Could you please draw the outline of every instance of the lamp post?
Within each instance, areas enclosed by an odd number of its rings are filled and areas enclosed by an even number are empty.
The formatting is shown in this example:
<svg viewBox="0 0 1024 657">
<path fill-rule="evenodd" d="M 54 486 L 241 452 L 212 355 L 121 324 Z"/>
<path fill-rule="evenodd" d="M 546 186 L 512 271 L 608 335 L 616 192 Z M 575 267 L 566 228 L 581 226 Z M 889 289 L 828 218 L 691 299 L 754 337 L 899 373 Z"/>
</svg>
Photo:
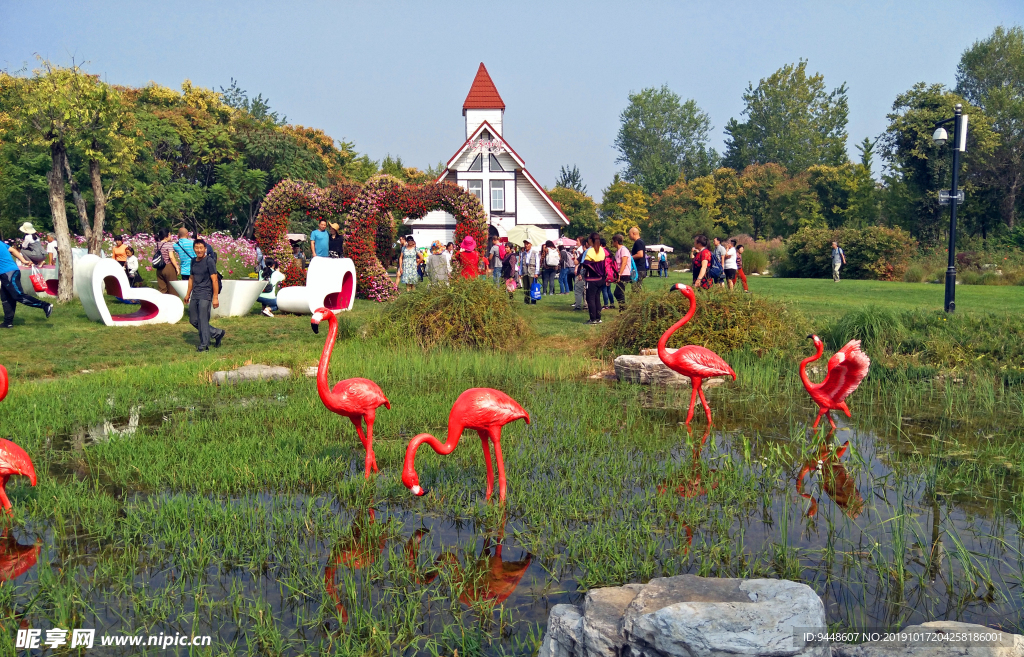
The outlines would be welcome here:
<svg viewBox="0 0 1024 657">
<path fill-rule="evenodd" d="M 960 161 L 960 153 L 966 151 L 966 137 L 968 116 L 962 114 L 962 105 L 958 103 L 954 108 L 954 117 L 936 123 L 933 135 L 933 140 L 936 145 L 941 146 L 947 141 L 948 137 L 946 130 L 943 126 L 952 122 L 954 135 L 953 148 L 953 162 L 951 188 L 948 201 L 951 208 L 950 217 L 948 256 L 948 263 L 945 281 L 945 291 L 944 308 L 947 313 L 953 313 L 955 308 L 956 262 L 955 257 L 957 207 L 959 203 L 959 192 L 958 188 Z M 940 191 L 940 204 L 942 201 L 942 195 Z"/>
</svg>

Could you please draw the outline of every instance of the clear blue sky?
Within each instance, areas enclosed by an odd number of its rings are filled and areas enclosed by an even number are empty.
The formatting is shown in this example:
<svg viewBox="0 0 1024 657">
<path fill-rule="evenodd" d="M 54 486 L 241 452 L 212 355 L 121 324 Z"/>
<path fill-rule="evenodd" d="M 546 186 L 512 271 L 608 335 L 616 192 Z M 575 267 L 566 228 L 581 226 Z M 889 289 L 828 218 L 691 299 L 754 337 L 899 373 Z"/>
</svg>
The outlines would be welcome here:
<svg viewBox="0 0 1024 657">
<path fill-rule="evenodd" d="M 613 142 L 628 92 L 665 84 L 685 98 L 693 98 L 711 117 L 714 127 L 712 145 L 722 151 L 724 123 L 742 111 L 742 90 L 784 65 L 805 57 L 811 70 L 823 73 L 830 88 L 847 82 L 850 102 L 849 146 L 880 133 L 895 96 L 920 80 L 952 85 L 960 53 L 998 25 L 1024 24 L 1023 0 L 758 1 L 652 2 L 357 2 L 117 2 L 113 1 L 39 2 L 0 0 L 0 66 L 10 71 L 33 66 L 35 53 L 59 63 L 86 62 L 87 69 L 116 84 L 143 85 L 151 81 L 177 88 L 184 79 L 217 89 L 234 77 L 252 96 L 261 92 L 291 122 L 324 129 L 329 135 L 354 141 L 358 150 L 380 160 L 388 152 L 419 168 L 448 159 L 464 138 L 461 105 L 480 61 L 485 62 L 506 104 L 505 135 L 543 185 L 552 186 L 560 165 L 577 163 L 590 192 L 597 197 L 618 169 Z"/>
</svg>

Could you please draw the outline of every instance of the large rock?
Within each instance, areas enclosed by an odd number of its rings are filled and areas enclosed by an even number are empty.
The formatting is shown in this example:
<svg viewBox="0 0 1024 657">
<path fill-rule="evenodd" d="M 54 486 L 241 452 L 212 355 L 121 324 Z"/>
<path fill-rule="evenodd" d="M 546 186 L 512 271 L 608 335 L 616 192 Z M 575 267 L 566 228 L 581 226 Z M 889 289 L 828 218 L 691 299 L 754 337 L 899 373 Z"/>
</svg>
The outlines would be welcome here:
<svg viewBox="0 0 1024 657">
<path fill-rule="evenodd" d="M 615 373 L 619 381 L 624 382 L 665 386 L 691 386 L 690 379 L 672 370 L 662 361 L 658 355 L 621 355 L 614 360 Z M 719 385 L 725 381 L 721 378 L 710 378 L 703 381 L 702 387 L 707 388 Z M 676 350 L 670 348 L 669 353 Z"/>
<path fill-rule="evenodd" d="M 582 609 L 571 605 L 557 605 L 552 610 L 539 657 L 735 657 L 739 655 L 753 655 L 828 657 L 829 647 L 795 642 L 794 628 L 818 632 L 826 630 L 824 607 L 814 591 L 805 585 L 783 580 L 752 580 L 705 578 L 686 575 L 655 579 L 645 585 L 635 584 L 591 590 L 585 597 Z"/>
<path fill-rule="evenodd" d="M 984 626 L 951 621 L 935 621 L 908 627 L 900 631 L 897 635 L 910 635 L 909 640 L 875 641 L 855 645 L 845 644 L 832 644 L 833 657 L 1024 657 L 1024 636 L 992 629 Z M 913 634 L 939 634 L 947 637 L 958 635 L 999 635 L 1000 641 L 979 643 L 971 640 L 953 643 L 945 640 L 923 640 Z"/>
<path fill-rule="evenodd" d="M 212 381 L 218 385 L 248 381 L 288 379 L 291 375 L 291 371 L 288 367 L 257 364 L 252 364 L 228 371 L 216 371 L 212 376 Z"/>
</svg>

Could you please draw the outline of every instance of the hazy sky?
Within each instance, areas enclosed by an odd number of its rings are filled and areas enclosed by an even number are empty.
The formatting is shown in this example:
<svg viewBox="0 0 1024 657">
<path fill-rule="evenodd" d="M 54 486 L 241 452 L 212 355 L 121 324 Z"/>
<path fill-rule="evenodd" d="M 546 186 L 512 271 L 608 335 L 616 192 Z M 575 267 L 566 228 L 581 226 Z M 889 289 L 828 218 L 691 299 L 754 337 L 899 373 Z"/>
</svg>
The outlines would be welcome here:
<svg viewBox="0 0 1024 657">
<path fill-rule="evenodd" d="M 33 66 L 36 53 L 60 64 L 74 59 L 112 83 L 141 86 L 151 81 L 176 88 L 186 79 L 217 90 L 233 77 L 253 96 L 261 92 L 290 122 L 321 128 L 334 138 L 354 141 L 357 149 L 378 160 L 389 152 L 420 168 L 449 158 L 465 137 L 461 106 L 480 61 L 485 62 L 506 104 L 505 136 L 543 185 L 552 186 L 560 165 L 577 163 L 590 192 L 598 196 L 618 168 L 613 143 L 629 92 L 665 84 L 685 98 L 693 98 L 710 116 L 714 125 L 712 145 L 722 151 L 724 123 L 742 111 L 742 90 L 784 65 L 805 57 L 811 70 L 823 73 L 830 88 L 847 82 L 850 102 L 849 146 L 881 132 L 895 96 L 919 81 L 952 84 L 961 51 L 1000 25 L 1024 24 L 1024 0 L 771 1 L 653 2 L 355 2 L 116 2 L 112 1 L 42 2 L 0 0 L 0 66 L 10 71 Z"/>
</svg>

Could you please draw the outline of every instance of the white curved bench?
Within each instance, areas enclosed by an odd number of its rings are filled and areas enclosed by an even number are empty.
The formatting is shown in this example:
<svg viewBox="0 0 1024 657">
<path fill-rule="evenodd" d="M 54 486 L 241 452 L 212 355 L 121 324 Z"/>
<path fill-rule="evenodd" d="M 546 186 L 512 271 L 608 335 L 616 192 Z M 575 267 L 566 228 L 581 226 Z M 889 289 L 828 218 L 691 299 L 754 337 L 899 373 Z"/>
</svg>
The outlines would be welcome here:
<svg viewBox="0 0 1024 657">
<path fill-rule="evenodd" d="M 278 310 L 296 314 L 311 314 L 323 306 L 336 314 L 353 308 L 356 292 L 356 270 L 353 260 L 346 258 L 336 258 L 314 257 L 310 262 L 306 274 L 306 285 L 281 288 L 277 296 Z"/>
<path fill-rule="evenodd" d="M 101 322 L 108 326 L 137 326 L 160 323 L 174 324 L 181 320 L 184 314 L 184 305 L 177 296 L 162 293 L 151 288 L 131 288 L 122 266 L 112 259 L 103 258 L 91 254 L 81 257 L 74 265 L 74 287 L 88 318 L 93 321 Z M 138 311 L 124 315 L 111 315 L 104 297 L 104 291 L 127 300 L 137 300 L 142 302 Z"/>
<path fill-rule="evenodd" d="M 221 317 L 244 316 L 250 312 L 266 285 L 266 281 L 254 280 L 233 280 L 225 279 L 218 296 L 219 307 L 212 309 L 211 318 Z M 177 295 L 183 300 L 188 288 L 188 280 L 182 281 L 171 281 L 170 285 Z"/>
</svg>

